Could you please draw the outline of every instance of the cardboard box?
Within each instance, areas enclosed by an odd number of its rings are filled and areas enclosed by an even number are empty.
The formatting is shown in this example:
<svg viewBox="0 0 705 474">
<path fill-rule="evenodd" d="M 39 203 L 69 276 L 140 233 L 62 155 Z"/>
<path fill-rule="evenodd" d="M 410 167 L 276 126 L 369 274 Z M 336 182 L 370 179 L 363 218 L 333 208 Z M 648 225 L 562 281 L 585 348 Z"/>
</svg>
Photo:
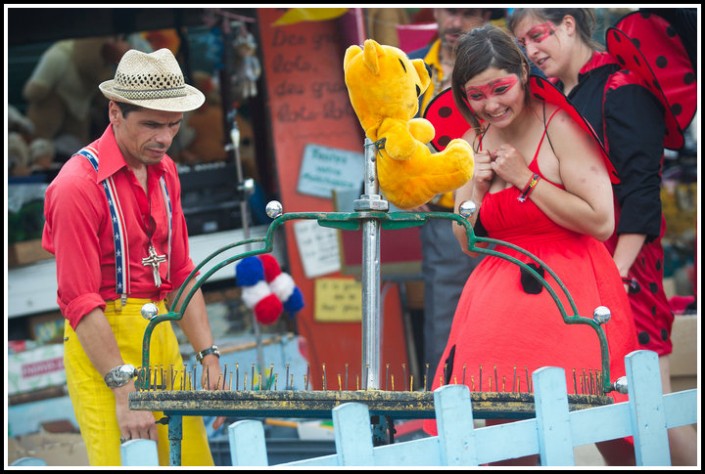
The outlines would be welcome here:
<svg viewBox="0 0 705 474">
<path fill-rule="evenodd" d="M 65 319 L 59 311 L 56 311 L 29 317 L 29 325 L 31 338 L 38 343 L 42 344 L 55 343 L 59 343 L 63 341 Z"/>
<path fill-rule="evenodd" d="M 697 338 L 699 334 L 698 327 L 698 315 L 676 315 L 672 329 L 671 337 L 673 345 L 673 351 L 669 357 L 671 378 L 672 391 L 679 391 L 688 389 L 697 388 Z"/>
<path fill-rule="evenodd" d="M 11 463 L 23 457 L 39 458 L 45 461 L 48 466 L 89 466 L 85 445 L 79 433 L 55 433 L 41 432 L 37 433 L 9 438 L 7 445 L 8 462 Z"/>
<path fill-rule="evenodd" d="M 28 392 L 56 385 L 62 385 L 66 383 L 66 378 L 63 361 L 63 343 L 57 344 L 48 344 L 26 351 L 10 354 L 8 358 L 8 385 L 7 390 L 9 395 Z"/>
<path fill-rule="evenodd" d="M 42 248 L 40 239 L 26 241 L 14 243 L 8 246 L 8 267 L 10 268 L 34 263 L 39 261 L 53 258 L 53 255 Z"/>
</svg>

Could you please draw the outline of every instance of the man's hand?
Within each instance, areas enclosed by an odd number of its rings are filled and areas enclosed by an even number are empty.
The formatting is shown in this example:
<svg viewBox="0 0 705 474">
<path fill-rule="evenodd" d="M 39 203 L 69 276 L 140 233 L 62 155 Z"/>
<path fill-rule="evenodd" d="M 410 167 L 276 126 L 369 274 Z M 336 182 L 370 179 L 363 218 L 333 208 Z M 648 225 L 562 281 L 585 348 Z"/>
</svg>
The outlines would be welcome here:
<svg viewBox="0 0 705 474">
<path fill-rule="evenodd" d="M 128 399 L 129 393 L 136 391 L 135 387 L 133 383 L 128 383 L 127 385 L 113 389 L 116 403 L 116 413 L 118 424 L 120 431 L 121 442 L 134 439 L 146 439 L 157 440 L 157 431 L 154 417 L 150 411 L 130 410 L 128 403 Z"/>
</svg>

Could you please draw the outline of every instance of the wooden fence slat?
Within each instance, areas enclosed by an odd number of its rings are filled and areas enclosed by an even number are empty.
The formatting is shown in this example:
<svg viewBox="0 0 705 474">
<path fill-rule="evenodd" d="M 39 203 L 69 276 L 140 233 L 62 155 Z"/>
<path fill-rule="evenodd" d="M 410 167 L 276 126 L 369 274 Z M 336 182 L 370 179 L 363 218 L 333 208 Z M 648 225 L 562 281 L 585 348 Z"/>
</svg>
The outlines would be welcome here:
<svg viewBox="0 0 705 474">
<path fill-rule="evenodd" d="M 636 351 L 629 354 L 625 359 L 629 394 L 629 405 L 632 423 L 631 427 L 634 438 L 636 461 L 637 465 L 663 466 L 671 464 L 669 444 L 664 414 L 663 397 L 658 355 L 652 351 Z"/>
<path fill-rule="evenodd" d="M 336 450 L 339 456 L 340 465 L 373 466 L 374 461 L 371 425 L 368 406 L 364 403 L 350 402 L 335 407 L 332 411 Z"/>
<path fill-rule="evenodd" d="M 159 464 L 157 448 L 157 444 L 155 440 L 141 439 L 137 439 L 127 441 L 121 444 L 121 461 L 123 466 L 158 466 Z"/>
<path fill-rule="evenodd" d="M 447 385 L 438 388 L 434 393 L 434 401 L 438 430 L 440 453 L 440 464 L 448 466 L 477 466 L 476 442 L 474 434 L 474 423 L 469 388 L 465 385 Z"/>
<path fill-rule="evenodd" d="M 268 466 L 268 459 L 263 424 L 255 420 L 242 420 L 232 423 L 228 428 L 232 466 Z"/>
<path fill-rule="evenodd" d="M 537 424 L 537 432 L 539 448 L 539 454 L 541 465 L 554 466 L 566 466 L 575 464 L 570 422 L 569 409 L 564 369 L 555 367 L 543 367 L 532 374 L 533 385 L 535 389 L 535 404 Z"/>
</svg>

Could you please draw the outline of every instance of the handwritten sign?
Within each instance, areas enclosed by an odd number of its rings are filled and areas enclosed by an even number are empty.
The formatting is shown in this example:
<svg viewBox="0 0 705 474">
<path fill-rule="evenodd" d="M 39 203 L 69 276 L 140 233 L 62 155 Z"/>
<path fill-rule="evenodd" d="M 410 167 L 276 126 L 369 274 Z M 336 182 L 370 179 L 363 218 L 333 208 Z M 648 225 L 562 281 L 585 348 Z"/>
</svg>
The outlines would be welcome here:
<svg viewBox="0 0 705 474">
<path fill-rule="evenodd" d="M 349 123 L 355 116 L 349 101 L 348 95 L 342 72 L 342 57 L 337 49 L 340 43 L 339 31 L 317 30 L 309 25 L 298 26 L 294 28 L 273 28 L 267 49 L 271 55 L 271 61 L 266 62 L 267 79 L 271 82 L 273 115 L 274 122 L 279 125 L 289 124 L 291 132 L 324 134 L 339 122 Z"/>
<path fill-rule="evenodd" d="M 309 144 L 304 151 L 303 161 L 299 177 L 298 192 L 325 198 L 330 198 L 333 190 L 361 190 L 364 168 L 364 154 Z"/>
<path fill-rule="evenodd" d="M 316 280 L 315 293 L 315 320 L 322 322 L 354 322 L 362 320 L 362 283 L 353 279 L 329 278 L 321 278 Z"/>
<path fill-rule="evenodd" d="M 340 269 L 340 258 L 337 234 L 335 229 L 328 228 L 319 226 L 318 222 L 314 220 L 302 220 L 293 223 L 294 232 L 298 250 L 303 264 L 305 276 L 308 278 L 314 278 L 323 275 L 339 271 Z"/>
</svg>

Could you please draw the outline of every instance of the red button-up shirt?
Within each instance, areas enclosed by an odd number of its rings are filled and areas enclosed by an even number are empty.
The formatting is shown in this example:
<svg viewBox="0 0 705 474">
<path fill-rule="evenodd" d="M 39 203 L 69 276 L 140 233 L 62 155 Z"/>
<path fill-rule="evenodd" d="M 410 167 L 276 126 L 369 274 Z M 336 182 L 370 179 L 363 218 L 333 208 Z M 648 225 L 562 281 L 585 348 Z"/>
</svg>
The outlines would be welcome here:
<svg viewBox="0 0 705 474">
<path fill-rule="evenodd" d="M 129 297 L 160 300 L 182 284 L 195 267 L 189 255 L 187 227 L 181 206 L 181 189 L 175 164 L 167 155 L 159 164 L 148 166 L 147 196 L 135 176 L 127 166 L 116 142 L 112 127 L 108 126 L 104 134 L 90 145 L 97 153 L 99 164 L 98 174 L 85 156 L 77 155 L 68 160 L 45 192 L 45 223 L 42 240 L 43 247 L 56 256 L 58 290 L 57 299 L 61 312 L 74 329 L 83 317 L 97 307 L 105 309 L 105 302 L 120 298 L 116 288 L 114 235 L 109 208 L 102 181 L 113 176 L 126 232 L 126 264 L 129 274 Z M 149 244 L 148 230 L 150 212 L 156 224 L 151 241 L 159 255 L 168 255 L 168 213 L 159 180 L 164 175 L 172 208 L 172 243 L 168 261 L 158 266 L 163 284 L 158 289 L 155 285 L 152 267 L 142 265 L 142 258 L 147 257 Z"/>
</svg>

